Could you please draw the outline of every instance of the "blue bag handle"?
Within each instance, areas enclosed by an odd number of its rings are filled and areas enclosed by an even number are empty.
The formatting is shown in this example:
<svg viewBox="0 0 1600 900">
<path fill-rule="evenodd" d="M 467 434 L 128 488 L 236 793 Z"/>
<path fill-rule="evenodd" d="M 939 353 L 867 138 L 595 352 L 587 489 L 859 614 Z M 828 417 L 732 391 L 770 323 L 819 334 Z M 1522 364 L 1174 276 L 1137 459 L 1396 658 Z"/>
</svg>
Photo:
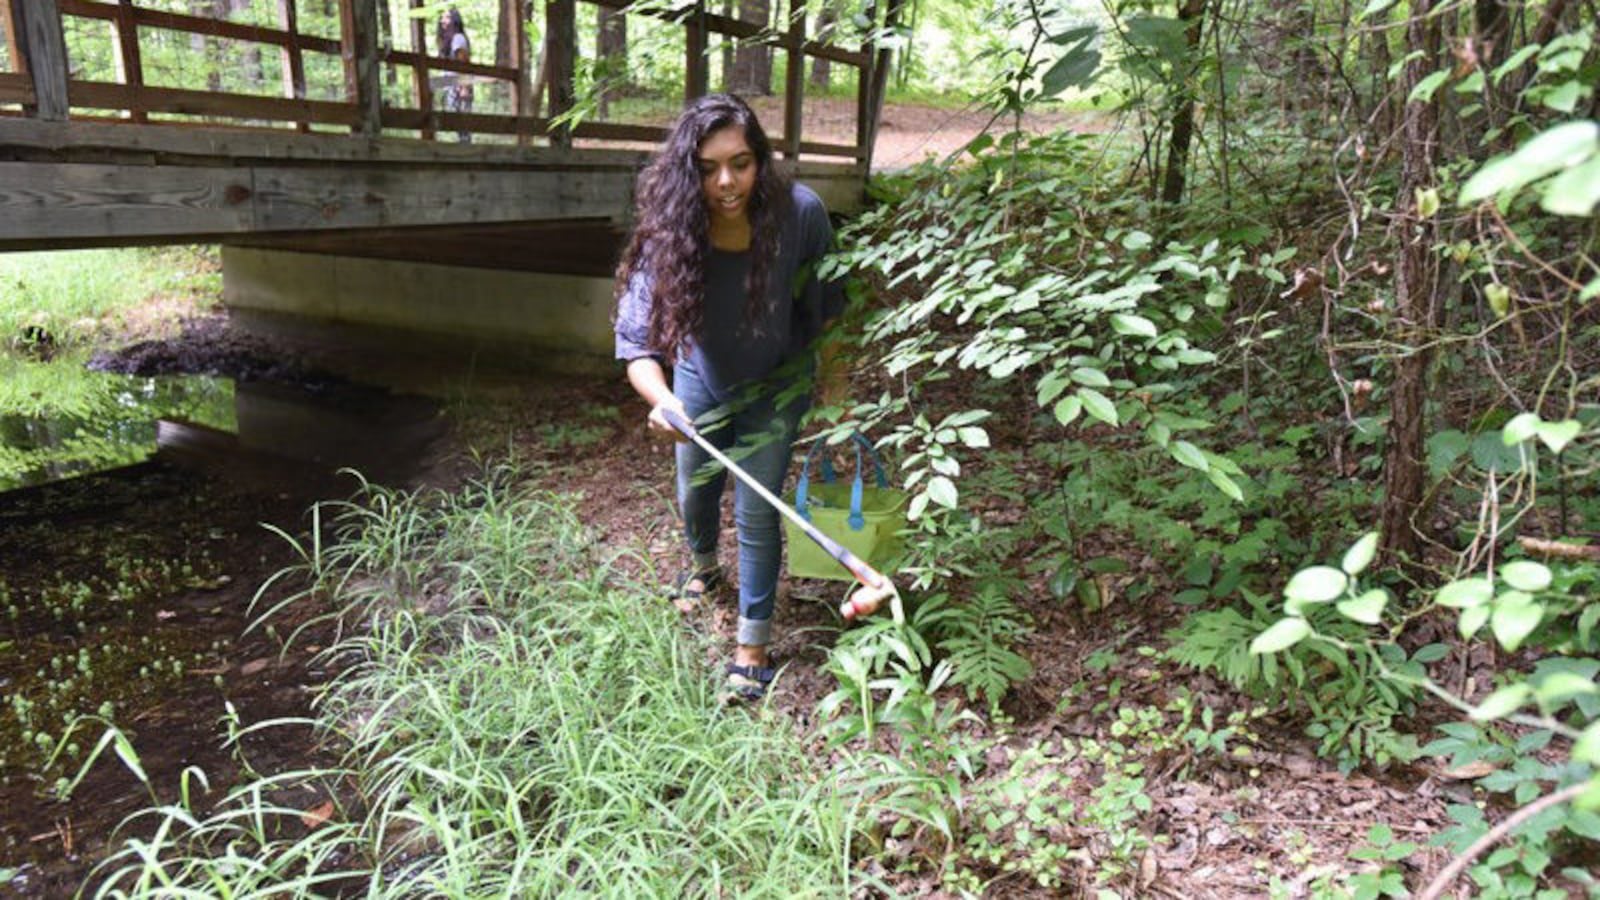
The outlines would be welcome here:
<svg viewBox="0 0 1600 900">
<path fill-rule="evenodd" d="M 887 488 L 889 484 L 878 455 L 870 442 L 860 432 L 853 432 L 851 438 L 855 444 L 856 470 L 852 483 L 850 512 L 847 521 L 853 531 L 859 531 L 864 528 L 865 520 L 862 509 L 864 490 L 862 448 L 866 450 L 874 466 L 875 480 L 879 488 Z M 808 452 L 796 488 L 795 509 L 807 522 L 812 518 L 807 503 L 812 463 L 824 444 L 819 441 L 814 443 Z M 820 470 L 823 483 L 833 483 L 837 478 L 828 456 L 822 456 Z"/>
</svg>

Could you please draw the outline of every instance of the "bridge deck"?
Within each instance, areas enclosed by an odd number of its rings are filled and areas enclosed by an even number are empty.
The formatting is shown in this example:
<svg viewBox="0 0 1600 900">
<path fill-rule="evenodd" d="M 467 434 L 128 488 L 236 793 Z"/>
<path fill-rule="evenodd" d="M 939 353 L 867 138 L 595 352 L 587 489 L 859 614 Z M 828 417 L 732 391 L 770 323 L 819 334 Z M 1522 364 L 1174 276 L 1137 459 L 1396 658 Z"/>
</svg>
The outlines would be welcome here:
<svg viewBox="0 0 1600 900">
<path fill-rule="evenodd" d="M 547 222 L 569 223 L 572 235 L 614 233 L 630 210 L 634 176 L 676 102 L 706 92 L 716 59 L 709 38 L 766 45 L 787 56 L 780 121 L 767 121 L 786 163 L 841 210 L 857 204 L 868 164 L 886 56 L 865 42 L 850 50 L 808 37 L 802 1 L 774 30 L 710 14 L 702 1 L 674 9 L 617 0 L 545 0 L 542 39 L 528 40 L 523 16 L 535 0 L 503 0 L 502 24 L 510 22 L 511 65 L 482 65 L 427 55 L 420 20 L 413 20 L 411 51 L 381 46 L 377 4 L 418 6 L 423 0 L 338 0 L 338 38 L 302 32 L 295 0 L 261 0 L 276 8 L 278 27 L 174 13 L 129 0 L 0 0 L 6 51 L 0 67 L 0 250 L 191 241 L 260 242 L 328 248 L 357 235 L 415 248 L 417 241 L 398 238 L 412 230 L 469 227 L 506 249 Z M 579 116 L 576 6 L 581 2 L 673 30 L 685 56 L 683 94 L 625 121 Z M 244 81 L 210 67 L 206 89 L 147 83 L 144 61 L 152 44 L 196 48 L 214 62 L 222 45 L 253 47 L 253 66 L 276 54 L 283 66 L 276 86 L 258 71 Z M 854 139 L 848 143 L 805 140 L 804 73 L 808 58 L 851 71 L 855 90 Z M 66 35 L 81 43 L 85 22 L 112 36 L 114 71 L 95 72 L 88 52 L 69 62 Z M 478 112 L 436 111 L 433 94 L 441 87 L 469 83 L 484 100 Z M 320 86 L 305 75 L 309 56 L 335 59 L 342 78 Z M 561 246 L 557 233 L 544 228 L 545 244 Z M 476 144 L 455 143 L 458 131 L 472 135 Z M 528 63 L 535 42 L 543 64 Z"/>
</svg>

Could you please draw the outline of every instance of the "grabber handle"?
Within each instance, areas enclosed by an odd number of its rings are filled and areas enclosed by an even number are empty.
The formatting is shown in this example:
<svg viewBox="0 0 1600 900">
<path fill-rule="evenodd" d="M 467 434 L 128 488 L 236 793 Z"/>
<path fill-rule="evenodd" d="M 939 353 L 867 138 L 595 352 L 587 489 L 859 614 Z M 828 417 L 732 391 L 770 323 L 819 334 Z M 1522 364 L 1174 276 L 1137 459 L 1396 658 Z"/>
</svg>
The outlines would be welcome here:
<svg viewBox="0 0 1600 900">
<path fill-rule="evenodd" d="M 886 598 L 895 593 L 892 582 L 851 551 L 822 532 L 701 436 L 690 422 L 675 410 L 662 407 L 661 414 L 667 423 L 693 441 L 753 490 L 851 573 L 863 587 L 840 607 L 840 613 L 847 621 L 876 610 Z"/>
</svg>

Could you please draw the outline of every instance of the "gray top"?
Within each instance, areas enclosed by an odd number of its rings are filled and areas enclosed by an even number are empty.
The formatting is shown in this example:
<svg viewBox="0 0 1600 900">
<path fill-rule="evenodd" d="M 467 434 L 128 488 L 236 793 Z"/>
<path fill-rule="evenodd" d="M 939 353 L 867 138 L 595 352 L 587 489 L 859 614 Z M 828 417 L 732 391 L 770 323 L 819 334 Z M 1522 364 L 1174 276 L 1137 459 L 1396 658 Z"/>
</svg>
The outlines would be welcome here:
<svg viewBox="0 0 1600 900">
<path fill-rule="evenodd" d="M 822 200 L 810 189 L 796 183 L 793 188 L 793 215 L 784 225 L 774 265 L 769 269 L 767 289 L 771 316 L 755 334 L 744 322 L 745 284 L 751 253 L 710 249 L 705 260 L 703 333 L 693 340 L 682 357 L 672 362 L 697 374 L 720 401 L 738 384 L 765 377 L 784 363 L 808 351 L 808 345 L 820 335 L 824 323 L 840 314 L 845 304 L 841 283 L 820 283 L 814 273 L 815 265 L 832 246 L 832 229 Z M 616 358 L 627 361 L 648 356 L 666 363 L 662 356 L 646 347 L 651 298 L 649 273 L 641 268 L 620 299 L 616 324 Z"/>
</svg>

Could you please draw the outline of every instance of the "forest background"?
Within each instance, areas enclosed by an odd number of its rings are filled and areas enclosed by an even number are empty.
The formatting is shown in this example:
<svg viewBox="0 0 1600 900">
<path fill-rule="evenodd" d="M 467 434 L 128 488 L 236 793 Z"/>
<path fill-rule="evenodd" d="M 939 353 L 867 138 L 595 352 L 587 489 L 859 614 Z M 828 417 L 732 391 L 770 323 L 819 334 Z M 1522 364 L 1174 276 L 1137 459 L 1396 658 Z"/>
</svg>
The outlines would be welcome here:
<svg viewBox="0 0 1600 900">
<path fill-rule="evenodd" d="M 873 206 L 843 229 L 830 273 L 851 279 L 852 403 L 816 412 L 826 442 L 870 433 L 908 494 L 903 603 L 866 625 L 837 633 L 817 668 L 829 686 L 775 730 L 823 752 L 837 776 L 814 826 L 831 877 L 899 892 L 1193 894 L 1209 829 L 1183 847 L 1181 784 L 1223 783 L 1236 804 L 1265 760 L 1307 751 L 1344 776 L 1441 808 L 1442 824 L 1377 821 L 1331 840 L 1308 819 L 1264 838 L 1293 845 L 1254 876 L 1262 894 L 1558 897 L 1594 891 L 1600 824 L 1600 364 L 1600 57 L 1593 0 L 1514 2 L 1185 0 L 1181 3 L 919 2 L 888 29 L 879 10 L 844 2 L 807 5 L 846 42 L 871 34 L 900 50 L 892 96 L 986 109 L 991 127 L 958 154 L 872 181 Z M 438 847 L 466 834 L 475 859 L 505 879 L 478 826 L 417 812 L 445 792 L 406 781 L 428 764 L 412 726 L 391 720 L 388 731 L 345 735 L 367 759 L 388 758 L 370 813 L 337 838 L 365 847 L 376 872 L 403 857 L 468 894 L 484 885 Z M 436 515 L 466 516 L 506 486 L 444 503 L 371 490 L 347 509 L 341 545 L 307 551 L 308 596 L 348 597 L 345 613 L 392 622 L 374 597 L 347 594 L 373 573 L 418 588 L 471 553 L 457 544 L 405 559 L 358 551 L 409 509 L 420 532 L 445 541 Z M 578 117 L 673 105 L 682 52 L 600 10 L 580 30 L 595 51 L 582 76 Z M 123 854 L 124 883 L 213 877 L 232 822 L 151 852 Z M 271 73 L 206 42 L 145 59 L 183 81 L 270 83 Z M 251 845 L 278 879 L 317 872 L 327 847 L 261 832 Z M 782 59 L 729 43 L 720 84 L 752 95 L 781 80 Z M 1022 129 L 1025 114 L 1065 107 L 1100 111 L 1097 134 Z M 457 4 L 486 56 L 514 5 L 466 0 Z M 385 689 L 356 679 L 331 707 L 337 721 L 371 721 Z M 174 11 L 270 20 L 274 10 L 248 0 L 173 0 Z M 479 573 L 460 584 L 460 606 L 495 622 L 513 621 Z M 445 4 L 383 4 L 387 32 L 434 19 Z M 420 855 L 382 837 L 389 815 L 435 834 Z M 116 70 L 93 36 L 71 37 L 84 70 Z M 433 655 L 483 639 L 464 630 L 417 638 Z M 337 28 L 335 3 L 303 7 L 302 26 Z M 770 4 L 741 0 L 727 11 L 777 27 Z M 855 90 L 813 70 L 819 93 Z M 773 890 L 798 876 L 769 859 Z"/>
</svg>

